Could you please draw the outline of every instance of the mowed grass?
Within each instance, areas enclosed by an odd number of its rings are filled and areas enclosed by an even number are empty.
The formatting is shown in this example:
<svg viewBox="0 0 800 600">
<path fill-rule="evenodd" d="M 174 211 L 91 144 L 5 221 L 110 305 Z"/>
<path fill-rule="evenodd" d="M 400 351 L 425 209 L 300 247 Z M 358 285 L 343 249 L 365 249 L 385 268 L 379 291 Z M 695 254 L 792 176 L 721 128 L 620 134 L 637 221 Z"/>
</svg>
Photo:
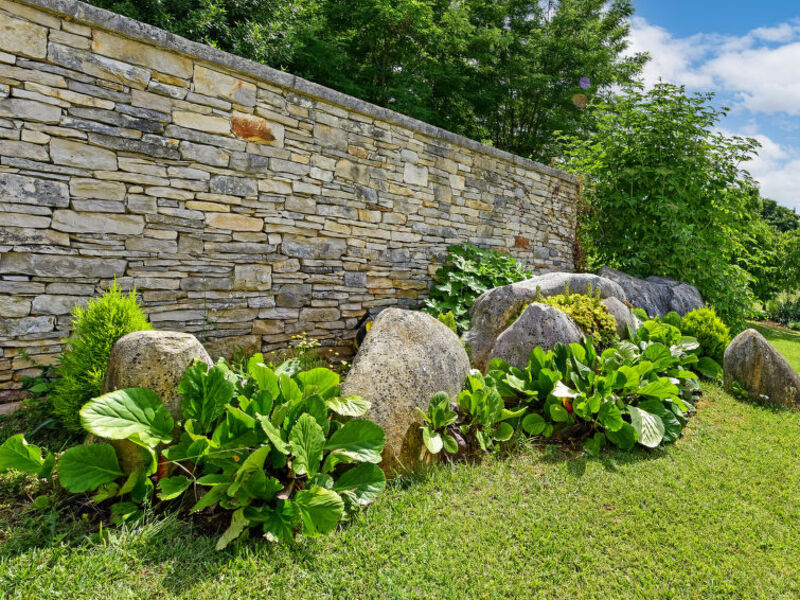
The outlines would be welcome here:
<svg viewBox="0 0 800 600">
<path fill-rule="evenodd" d="M 481 465 L 435 468 L 422 478 L 392 487 L 360 520 L 327 537 L 288 546 L 273 546 L 256 539 L 238 542 L 229 551 L 214 552 L 215 537 L 197 534 L 187 523 L 168 517 L 129 531 L 111 530 L 105 543 L 82 541 L 62 545 L 41 539 L 20 549 L 20 531 L 0 522 L 6 542 L 0 550 L 0 598 L 154 599 L 159 598 L 215 599 L 412 598 L 460 599 L 483 598 L 800 598 L 800 442 L 800 413 L 766 408 L 735 400 L 714 386 L 707 386 L 708 394 L 681 441 L 663 450 L 604 454 L 601 459 L 571 456 L 557 447 L 523 449 L 509 457 L 492 457 Z"/>
<path fill-rule="evenodd" d="M 789 329 L 772 326 L 765 323 L 750 322 L 749 326 L 757 330 L 783 355 L 796 371 L 800 372 L 800 332 L 796 332 Z"/>
</svg>

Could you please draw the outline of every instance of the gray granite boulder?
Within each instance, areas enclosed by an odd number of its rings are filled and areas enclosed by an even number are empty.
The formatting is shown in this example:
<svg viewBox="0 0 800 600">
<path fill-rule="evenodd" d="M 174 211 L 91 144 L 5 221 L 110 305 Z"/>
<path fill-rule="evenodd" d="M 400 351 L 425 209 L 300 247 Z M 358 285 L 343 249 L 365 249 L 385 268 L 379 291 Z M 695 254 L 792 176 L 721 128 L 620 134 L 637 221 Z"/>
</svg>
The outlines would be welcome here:
<svg viewBox="0 0 800 600">
<path fill-rule="evenodd" d="M 598 275 L 615 282 L 622 287 L 627 300 L 632 306 L 643 309 L 651 316 L 663 316 L 673 310 L 682 316 L 691 311 L 705 306 L 702 297 L 696 287 L 686 283 L 664 277 L 652 276 L 645 279 L 640 279 L 609 267 L 605 266 L 598 271 Z"/>
<path fill-rule="evenodd" d="M 616 297 L 609 297 L 602 301 L 601 303 L 615 319 L 616 325 L 616 332 L 620 339 L 628 339 L 628 327 L 635 331 L 639 325 L 638 319 L 633 314 L 630 308 Z"/>
<path fill-rule="evenodd" d="M 734 381 L 738 382 L 747 390 L 751 400 L 766 403 L 800 409 L 800 376 L 777 350 L 759 333 L 753 329 L 748 329 L 736 336 L 726 349 L 724 355 L 724 376 L 726 385 Z"/>
<path fill-rule="evenodd" d="M 531 352 L 535 347 L 539 346 L 546 350 L 550 350 L 558 343 L 568 344 L 575 342 L 580 342 L 583 336 L 581 332 L 573 320 L 563 312 L 551 306 L 539 303 L 532 303 L 525 310 L 519 318 L 499 335 L 490 355 L 490 360 L 494 358 L 501 358 L 513 366 L 525 369 Z"/>
<path fill-rule="evenodd" d="M 460 391 L 470 368 L 469 359 L 460 339 L 446 326 L 426 313 L 389 307 L 378 315 L 361 344 L 350 371 L 341 387 L 342 396 L 361 396 L 372 404 L 366 417 L 378 423 L 387 434 L 381 467 L 389 474 L 416 465 L 421 458 L 422 440 L 420 428 L 421 418 L 417 408 L 426 411 L 431 397 L 439 391 L 444 391 L 454 400 Z"/>
<path fill-rule="evenodd" d="M 538 288 L 543 296 L 552 296 L 564 293 L 565 282 L 569 284 L 569 293 L 587 293 L 590 285 L 593 293 L 599 289 L 602 298 L 614 297 L 624 302 L 626 298 L 623 289 L 615 282 L 593 274 L 556 272 L 539 276 L 523 281 L 491 289 L 480 296 L 475 302 L 471 310 L 471 329 L 463 334 L 464 343 L 470 348 L 470 357 L 476 368 L 483 370 L 487 367 L 490 354 L 498 337 L 508 326 L 510 320 L 520 312 L 525 305 L 535 301 Z"/>
<path fill-rule="evenodd" d="M 197 338 L 190 334 L 172 331 L 160 331 L 153 330 L 135 332 L 125 335 L 116 342 L 110 354 L 109 363 L 102 389 L 103 393 L 130 387 L 141 387 L 151 389 L 157 393 L 172 416 L 177 420 L 182 418 L 181 397 L 178 391 L 178 384 L 186 368 L 196 360 L 200 360 L 211 366 L 211 358 Z M 124 470 L 128 473 L 141 463 L 141 459 L 138 447 L 126 440 L 115 440 L 111 442 L 116 448 Z"/>
</svg>

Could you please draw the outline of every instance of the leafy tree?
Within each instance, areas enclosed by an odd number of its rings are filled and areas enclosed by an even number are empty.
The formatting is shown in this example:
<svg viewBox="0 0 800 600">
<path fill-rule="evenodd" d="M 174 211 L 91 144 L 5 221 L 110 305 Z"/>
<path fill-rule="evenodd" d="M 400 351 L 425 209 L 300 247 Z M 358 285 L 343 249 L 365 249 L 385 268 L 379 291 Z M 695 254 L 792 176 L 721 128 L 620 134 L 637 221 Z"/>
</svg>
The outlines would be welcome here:
<svg viewBox="0 0 800 600">
<path fill-rule="evenodd" d="M 800 229 L 800 215 L 797 214 L 796 210 L 785 207 L 770 199 L 763 198 L 761 201 L 761 215 L 766 224 L 781 232 L 785 232 Z"/>
<path fill-rule="evenodd" d="M 715 129 L 724 112 L 711 106 L 712 94 L 687 95 L 683 87 L 662 83 L 646 92 L 639 87 L 628 87 L 623 94 L 609 102 L 597 102 L 591 109 L 597 120 L 597 131 L 585 137 L 565 136 L 565 161 L 572 170 L 587 175 L 587 210 L 580 228 L 593 266 L 605 263 L 637 276 L 662 275 L 694 283 L 730 326 L 740 326 L 752 303 L 748 273 L 736 261 L 743 253 L 754 216 L 754 181 L 739 165 L 751 158 L 759 144 L 753 139 L 724 136 Z"/>
</svg>

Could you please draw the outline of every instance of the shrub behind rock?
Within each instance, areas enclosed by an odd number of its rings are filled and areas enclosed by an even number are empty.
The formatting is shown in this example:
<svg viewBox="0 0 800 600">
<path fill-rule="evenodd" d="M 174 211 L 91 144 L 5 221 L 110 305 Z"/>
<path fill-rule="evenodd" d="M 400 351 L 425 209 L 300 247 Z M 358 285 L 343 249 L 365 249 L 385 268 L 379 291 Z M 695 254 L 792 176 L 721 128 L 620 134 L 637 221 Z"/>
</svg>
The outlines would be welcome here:
<svg viewBox="0 0 800 600">
<path fill-rule="evenodd" d="M 713 307 L 694 310 L 684 316 L 680 323 L 681 332 L 685 335 L 696 338 L 700 344 L 703 355 L 709 356 L 718 362 L 722 363 L 724 352 L 731 339 L 730 331 L 723 321 L 718 317 Z"/>
</svg>

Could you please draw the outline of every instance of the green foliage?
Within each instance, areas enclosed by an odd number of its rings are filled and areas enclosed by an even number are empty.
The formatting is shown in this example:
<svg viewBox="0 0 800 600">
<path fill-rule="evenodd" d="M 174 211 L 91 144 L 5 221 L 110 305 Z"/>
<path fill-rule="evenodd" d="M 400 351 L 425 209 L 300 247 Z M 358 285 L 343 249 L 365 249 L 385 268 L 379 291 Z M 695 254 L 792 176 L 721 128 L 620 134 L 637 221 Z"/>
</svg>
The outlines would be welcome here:
<svg viewBox="0 0 800 600">
<path fill-rule="evenodd" d="M 152 329 L 138 303 L 135 289 L 126 296 L 115 282 L 100 298 L 90 300 L 85 309 L 76 305 L 72 312 L 72 334 L 68 339 L 57 370 L 58 379 L 50 396 L 54 412 L 68 429 L 79 432 L 80 426 L 78 413 L 83 404 L 100 393 L 111 350 L 118 339 L 131 332 Z"/>
<path fill-rule="evenodd" d="M 761 217 L 767 225 L 778 231 L 783 233 L 795 230 L 800 229 L 800 215 L 797 214 L 796 209 L 792 209 L 785 207 L 770 199 L 761 198 Z"/>
<path fill-rule="evenodd" d="M 718 363 L 722 363 L 724 352 L 731 340 L 730 331 L 723 321 L 717 316 L 713 307 L 692 310 L 684 316 L 679 325 L 683 334 L 696 338 L 700 345 L 701 354 L 711 357 Z"/>
<path fill-rule="evenodd" d="M 452 311 L 459 333 L 469 328 L 469 310 L 479 295 L 490 289 L 530 278 L 531 273 L 510 256 L 494 250 L 479 248 L 469 243 L 449 247 L 446 261 L 437 271 L 426 304 L 425 311 L 434 316 Z"/>
<path fill-rule="evenodd" d="M 781 324 L 786 325 L 791 322 L 800 320 L 800 290 L 794 291 L 783 291 L 778 294 L 766 304 L 766 310 L 770 317 L 775 321 Z"/>
<path fill-rule="evenodd" d="M 602 303 L 599 293 L 593 294 L 590 286 L 586 294 L 570 294 L 566 285 L 564 294 L 544 297 L 537 293 L 537 301 L 557 308 L 573 319 L 583 334 L 599 341 L 601 346 L 606 347 L 618 339 L 616 328 L 616 320 Z"/>
<path fill-rule="evenodd" d="M 455 333 L 458 334 L 458 327 L 456 322 L 455 317 L 452 311 L 448 311 L 445 313 L 439 313 L 436 318 L 450 329 Z"/>
<path fill-rule="evenodd" d="M 190 506 L 189 512 L 231 511 L 230 525 L 218 540 L 217 549 L 223 548 L 253 527 L 260 527 L 269 540 L 290 541 L 300 532 L 312 537 L 327 533 L 375 498 L 385 486 L 385 476 L 378 466 L 386 435 L 376 423 L 359 418 L 369 409 L 369 403 L 357 397 L 339 397 L 339 374 L 323 368 L 287 374 L 285 365 L 274 370 L 264 365 L 264 357 L 258 353 L 247 361 L 246 373 L 233 372 L 223 361 L 211 368 L 197 361 L 186 370 L 180 383 L 183 419 L 178 428 L 155 392 L 141 388 L 122 389 L 91 399 L 79 412 L 86 431 L 110 440 L 128 440 L 140 448 L 144 464 L 126 477 L 121 470 L 114 447 L 108 443 L 74 446 L 56 457 L 26 443 L 21 433 L 0 445 L 0 472 L 13 468 L 48 478 L 55 462 L 60 486 L 73 493 L 96 492 L 94 502 L 114 501 L 111 510 L 115 522 L 131 522 L 143 516 L 143 508 L 155 500 L 172 501 L 179 510 Z"/>
<path fill-rule="evenodd" d="M 592 109 L 597 119 L 597 130 L 588 136 L 564 137 L 566 164 L 577 173 L 587 174 L 587 206 L 581 225 L 582 243 L 593 267 L 604 263 L 641 278 L 653 275 L 667 276 L 694 284 L 730 327 L 740 327 L 753 302 L 748 285 L 750 278 L 741 262 L 752 223 L 759 220 L 757 191 L 749 174 L 741 169 L 741 164 L 752 158 L 758 146 L 757 140 L 726 136 L 719 132 L 718 123 L 726 113 L 711 106 L 712 94 L 687 95 L 682 87 L 661 83 L 646 92 L 632 86 L 611 102 L 597 102 Z"/>
<path fill-rule="evenodd" d="M 633 315 L 643 322 L 648 320 L 649 318 L 646 311 L 644 309 L 640 308 L 633 308 L 632 311 Z"/>
<path fill-rule="evenodd" d="M 661 319 L 663 322 L 678 328 L 681 329 L 682 318 L 676 311 L 671 311 L 664 315 Z M 687 333 L 687 335 L 693 335 L 691 334 Z"/>
</svg>

